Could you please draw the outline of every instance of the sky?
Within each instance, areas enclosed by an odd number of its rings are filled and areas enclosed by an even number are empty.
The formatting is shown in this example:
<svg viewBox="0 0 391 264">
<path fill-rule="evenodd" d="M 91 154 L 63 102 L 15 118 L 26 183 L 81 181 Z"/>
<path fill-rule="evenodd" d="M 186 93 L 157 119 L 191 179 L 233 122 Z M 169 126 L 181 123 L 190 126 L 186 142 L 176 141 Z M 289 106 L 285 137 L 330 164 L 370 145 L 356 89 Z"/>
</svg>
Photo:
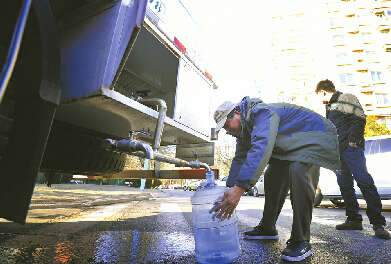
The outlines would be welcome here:
<svg viewBox="0 0 391 264">
<path fill-rule="evenodd" d="M 310 14 L 321 6 L 312 0 L 281 0 L 277 1 L 255 0 L 180 0 L 187 6 L 198 25 L 200 36 L 200 44 L 202 56 L 206 68 L 212 75 L 219 88 L 215 93 L 216 100 L 212 103 L 214 107 L 227 100 L 238 102 L 245 96 L 261 97 L 266 102 L 276 102 L 277 98 L 277 91 L 273 91 L 271 84 L 274 80 L 276 72 L 272 72 L 272 16 L 290 13 L 294 10 L 302 12 L 304 10 Z M 316 19 L 313 24 L 308 26 L 316 28 Z"/>
<path fill-rule="evenodd" d="M 312 0 L 281 0 L 277 2 L 262 0 L 181 0 L 189 9 L 198 26 L 199 34 L 199 45 L 206 70 L 213 75 L 213 79 L 219 87 L 213 94 L 211 109 L 216 109 L 218 105 L 225 101 L 239 102 L 244 96 L 259 97 L 268 102 L 276 101 L 277 96 L 266 83 L 272 79 L 271 62 L 271 52 L 272 36 L 271 23 L 273 14 L 280 14 L 286 10 L 299 9 Z M 234 139 L 223 132 L 219 137 L 224 144 Z"/>
<path fill-rule="evenodd" d="M 192 15 L 197 24 L 200 35 L 199 44 L 205 69 L 213 75 L 213 79 L 219 87 L 214 91 L 211 109 L 214 109 L 223 102 L 229 100 L 229 101 L 238 102 L 245 96 L 259 96 L 258 89 L 264 85 L 264 80 L 270 73 L 270 62 L 271 32 L 269 28 L 271 22 L 270 7 L 270 1 L 258 0 L 237 1 L 231 0 L 182 0 L 187 7 L 188 5 Z M 219 136 L 221 142 L 226 143 L 235 140 L 222 131 Z"/>
<path fill-rule="evenodd" d="M 250 95 L 255 90 L 253 85 L 262 85 L 262 80 L 269 74 L 270 68 L 270 53 L 271 37 L 269 27 L 271 18 L 269 5 L 271 1 L 255 0 L 242 1 L 226 0 L 188 0 L 183 2 L 190 7 L 193 16 L 199 27 L 200 33 L 200 43 L 202 55 L 206 69 L 213 75 L 214 79 L 219 87 L 218 92 L 220 102 L 225 100 L 238 101 L 246 95 Z"/>
</svg>

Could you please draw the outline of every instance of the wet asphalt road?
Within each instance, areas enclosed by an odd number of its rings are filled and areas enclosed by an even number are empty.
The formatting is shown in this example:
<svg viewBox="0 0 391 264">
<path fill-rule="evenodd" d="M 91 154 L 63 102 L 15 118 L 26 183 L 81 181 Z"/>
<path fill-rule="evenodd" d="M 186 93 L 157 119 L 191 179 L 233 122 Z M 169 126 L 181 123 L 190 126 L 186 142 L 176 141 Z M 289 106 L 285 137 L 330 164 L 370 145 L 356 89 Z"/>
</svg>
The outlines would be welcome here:
<svg viewBox="0 0 391 264">
<path fill-rule="evenodd" d="M 194 248 L 194 239 L 192 231 L 190 198 L 193 193 L 179 190 L 167 190 L 152 193 L 153 198 L 105 206 L 96 211 L 57 223 L 44 224 L 40 223 L 32 224 L 22 227 L 20 225 L 7 222 L 0 222 L 0 263 L 139 263 L 195 263 Z M 315 208 L 311 227 L 313 256 L 301 263 L 391 263 L 391 240 L 386 241 L 375 238 L 368 219 L 364 216 L 364 231 L 335 231 L 335 225 L 345 220 L 344 209 L 330 208 Z M 248 241 L 240 238 L 242 253 L 236 263 L 286 263 L 280 259 L 280 255 L 290 234 L 290 229 L 292 218 L 290 203 L 287 199 L 276 226 L 280 235 L 280 240 L 273 242 Z M 243 197 L 237 209 L 240 233 L 258 224 L 262 212 L 264 197 Z M 389 230 L 391 230 L 391 212 L 385 212 Z"/>
</svg>

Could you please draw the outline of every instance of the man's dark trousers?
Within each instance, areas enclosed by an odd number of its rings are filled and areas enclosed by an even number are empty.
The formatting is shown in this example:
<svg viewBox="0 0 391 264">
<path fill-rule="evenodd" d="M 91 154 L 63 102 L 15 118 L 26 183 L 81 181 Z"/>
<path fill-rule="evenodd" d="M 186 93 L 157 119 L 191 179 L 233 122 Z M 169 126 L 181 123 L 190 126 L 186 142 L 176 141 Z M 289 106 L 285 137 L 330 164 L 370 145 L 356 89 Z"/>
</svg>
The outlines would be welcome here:
<svg viewBox="0 0 391 264">
<path fill-rule="evenodd" d="M 341 171 L 337 175 L 337 179 L 346 208 L 346 214 L 350 220 L 357 220 L 362 221 L 362 217 L 359 212 L 359 207 L 355 193 L 353 180 L 355 180 L 362 193 L 367 204 L 367 208 L 366 212 L 371 224 L 374 225 L 386 225 L 385 218 L 381 215 L 382 206 L 379 194 L 373 180 L 372 176 L 368 173 L 366 165 L 366 160 L 363 149 L 360 147 L 354 147 L 348 146 L 341 154 Z"/>
<path fill-rule="evenodd" d="M 290 240 L 295 241 L 310 241 L 310 227 L 312 216 L 313 203 L 319 178 L 319 166 L 306 163 L 279 160 L 275 159 L 271 159 L 268 168 L 265 173 L 264 179 L 265 199 L 265 203 L 263 217 L 261 221 L 261 226 L 266 230 L 275 228 L 276 222 L 284 203 L 289 189 L 290 189 L 290 196 L 293 212 L 293 222 Z"/>
</svg>

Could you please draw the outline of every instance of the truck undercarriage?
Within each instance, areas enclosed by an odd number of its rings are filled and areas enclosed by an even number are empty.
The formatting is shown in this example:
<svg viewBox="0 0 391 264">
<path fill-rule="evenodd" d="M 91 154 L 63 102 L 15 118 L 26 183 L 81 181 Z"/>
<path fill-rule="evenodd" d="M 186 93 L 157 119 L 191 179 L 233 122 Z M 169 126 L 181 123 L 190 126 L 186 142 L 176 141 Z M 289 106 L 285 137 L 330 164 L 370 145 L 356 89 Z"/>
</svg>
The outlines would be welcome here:
<svg viewBox="0 0 391 264">
<path fill-rule="evenodd" d="M 210 89 L 216 87 L 173 43 L 148 20 L 144 18 L 147 4 L 145 0 L 134 1 L 102 0 L 85 0 L 19 1 L 9 0 L 4 4 L 0 14 L 0 61 L 4 71 L 9 60 L 14 32 L 23 29 L 15 23 L 22 16 L 21 7 L 31 4 L 17 60 L 0 104 L 0 175 L 2 183 L 0 187 L 0 216 L 9 220 L 24 223 L 37 177 L 39 171 L 95 175 L 108 175 L 122 172 L 128 154 L 189 167 L 210 169 L 208 164 L 190 157 L 169 158 L 158 152 L 160 145 L 173 145 L 210 144 L 210 114 L 209 107 L 199 110 L 199 104 L 209 105 Z M 190 83 L 197 83 L 199 89 L 187 88 Z M 189 117 L 196 109 L 201 118 Z"/>
</svg>

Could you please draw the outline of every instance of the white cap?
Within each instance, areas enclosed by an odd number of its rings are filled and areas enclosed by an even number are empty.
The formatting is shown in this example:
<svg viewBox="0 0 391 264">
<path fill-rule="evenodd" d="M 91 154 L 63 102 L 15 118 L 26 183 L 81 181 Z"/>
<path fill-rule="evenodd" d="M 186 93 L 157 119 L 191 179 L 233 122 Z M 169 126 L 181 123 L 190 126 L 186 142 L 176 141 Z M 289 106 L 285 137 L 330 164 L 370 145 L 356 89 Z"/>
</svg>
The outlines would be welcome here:
<svg viewBox="0 0 391 264">
<path fill-rule="evenodd" d="M 219 131 L 224 126 L 228 115 L 236 106 L 237 105 L 229 101 L 225 101 L 224 103 L 219 106 L 216 110 L 214 114 L 214 119 L 217 125 L 216 126 L 216 131 Z"/>
</svg>

